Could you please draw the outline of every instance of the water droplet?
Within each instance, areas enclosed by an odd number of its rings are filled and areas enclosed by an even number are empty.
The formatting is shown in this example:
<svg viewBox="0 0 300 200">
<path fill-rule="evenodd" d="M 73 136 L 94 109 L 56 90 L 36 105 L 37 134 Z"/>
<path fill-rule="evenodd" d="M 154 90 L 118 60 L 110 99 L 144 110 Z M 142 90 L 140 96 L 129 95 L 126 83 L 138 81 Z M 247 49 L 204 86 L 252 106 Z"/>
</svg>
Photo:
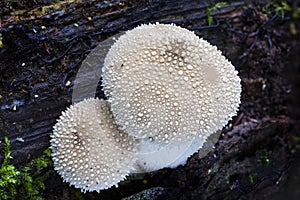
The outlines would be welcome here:
<svg viewBox="0 0 300 200">
<path fill-rule="evenodd" d="M 149 80 L 146 80 L 145 79 L 144 84 L 148 85 L 146 84 L 149 84 Z"/>
<path fill-rule="evenodd" d="M 187 65 L 187 69 L 192 70 L 193 68 L 193 66 L 191 65 Z"/>
<path fill-rule="evenodd" d="M 153 56 L 157 55 L 156 51 L 152 51 L 151 54 Z"/>
<path fill-rule="evenodd" d="M 179 70 L 178 73 L 178 75 L 183 75 L 183 71 L 181 70 Z"/>
</svg>

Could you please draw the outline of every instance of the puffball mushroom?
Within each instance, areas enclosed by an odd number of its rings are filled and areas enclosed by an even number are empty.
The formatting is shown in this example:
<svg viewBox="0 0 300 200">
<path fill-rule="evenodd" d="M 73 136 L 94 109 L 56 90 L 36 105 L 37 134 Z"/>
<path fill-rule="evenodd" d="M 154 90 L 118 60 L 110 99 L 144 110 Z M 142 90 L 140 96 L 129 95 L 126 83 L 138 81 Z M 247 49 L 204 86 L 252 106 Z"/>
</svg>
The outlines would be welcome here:
<svg viewBox="0 0 300 200">
<path fill-rule="evenodd" d="M 51 141 L 54 166 L 63 179 L 83 191 L 98 191 L 116 185 L 130 173 L 147 172 L 167 167 L 173 168 L 186 163 L 188 157 L 200 149 L 204 145 L 206 153 L 212 145 L 204 142 L 214 133 L 216 138 L 220 129 L 236 114 L 240 102 L 241 84 L 233 65 L 222 54 L 217 48 L 188 30 L 174 25 L 156 24 L 150 24 L 140 26 L 127 32 L 118 38 L 106 55 L 102 69 L 103 89 L 108 101 L 93 99 L 85 100 L 76 104 L 63 113 L 55 126 Z"/>
<path fill-rule="evenodd" d="M 241 86 L 240 80 L 234 67 L 222 54 L 217 48 L 188 30 L 174 25 L 158 24 L 140 25 L 119 37 L 106 56 L 102 72 L 104 91 L 111 105 L 111 109 L 117 123 L 126 132 L 135 138 L 153 140 L 159 143 L 167 143 L 172 140 L 181 141 L 191 140 L 195 137 L 206 137 L 220 129 L 236 114 L 240 101 Z"/>
<path fill-rule="evenodd" d="M 126 177 L 130 172 L 134 170 L 136 159 L 134 155 L 134 141 L 124 132 L 118 130 L 109 107 L 109 104 L 103 100 L 95 99 L 87 99 L 73 105 L 64 112 L 62 114 L 54 127 L 53 135 L 51 140 L 52 156 L 55 168 L 64 180 L 77 188 L 81 188 L 82 191 L 99 191 L 115 185 Z"/>
</svg>

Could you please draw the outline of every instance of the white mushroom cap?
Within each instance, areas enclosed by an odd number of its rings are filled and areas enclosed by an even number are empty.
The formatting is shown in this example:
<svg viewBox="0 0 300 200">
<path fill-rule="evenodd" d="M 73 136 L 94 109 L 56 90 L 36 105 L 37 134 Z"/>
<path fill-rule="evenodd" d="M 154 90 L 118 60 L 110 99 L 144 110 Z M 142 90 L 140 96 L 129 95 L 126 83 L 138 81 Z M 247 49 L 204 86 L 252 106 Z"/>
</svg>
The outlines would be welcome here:
<svg viewBox="0 0 300 200">
<path fill-rule="evenodd" d="M 54 127 L 51 143 L 52 152 L 52 156 L 55 168 L 64 180 L 77 188 L 81 188 L 82 191 L 97 191 L 108 188 L 115 185 L 126 177 L 134 168 L 134 164 L 136 160 L 134 153 L 134 141 L 125 133 L 118 130 L 111 112 L 108 103 L 103 100 L 95 99 L 88 99 L 82 101 L 67 109 L 61 116 Z"/>
<path fill-rule="evenodd" d="M 240 80 L 234 67 L 222 54 L 217 48 L 188 30 L 174 25 L 151 24 L 140 26 L 127 32 L 119 38 L 109 51 L 105 59 L 102 76 L 103 80 L 104 91 L 111 104 L 111 109 L 117 122 L 128 134 L 138 138 L 147 139 L 151 138 L 158 142 L 174 140 L 180 141 L 208 135 L 222 128 L 236 114 L 240 101 L 241 86 Z"/>
</svg>

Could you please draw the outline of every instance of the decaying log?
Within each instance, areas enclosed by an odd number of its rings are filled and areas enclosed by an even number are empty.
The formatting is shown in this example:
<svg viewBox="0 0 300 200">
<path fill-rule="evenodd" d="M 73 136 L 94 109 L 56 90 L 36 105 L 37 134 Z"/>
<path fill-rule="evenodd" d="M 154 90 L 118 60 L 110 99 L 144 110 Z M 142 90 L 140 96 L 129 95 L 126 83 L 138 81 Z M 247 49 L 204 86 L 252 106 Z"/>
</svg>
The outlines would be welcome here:
<svg viewBox="0 0 300 200">
<path fill-rule="evenodd" d="M 282 21 L 275 13 L 272 18 L 261 12 L 261 7 L 270 1 L 254 1 L 250 4 L 242 1 L 231 1 L 224 7 L 213 12 L 214 24 L 208 27 L 206 10 L 219 1 L 195 1 L 151 0 L 137 1 L 133 0 L 115 1 L 78 0 L 71 3 L 64 2 L 41 9 L 33 7 L 30 11 L 9 11 L 2 9 L 0 28 L 3 45 L 0 51 L 0 142 L 6 136 L 11 140 L 13 164 L 19 165 L 39 155 L 48 147 L 52 128 L 61 112 L 72 103 L 81 99 L 90 91 L 77 95 L 78 99 L 72 99 L 73 85 L 83 88 L 88 88 L 87 80 L 91 77 L 91 71 L 82 72 L 83 76 L 76 80 L 76 76 L 87 55 L 98 45 L 111 36 L 121 33 L 142 23 L 156 22 L 176 24 L 192 30 L 201 37 L 216 45 L 236 67 L 242 79 L 243 90 L 241 107 L 238 116 L 232 121 L 231 126 L 224 129 L 215 149 L 201 160 L 198 153 L 189 159 L 188 164 L 172 170 L 166 169 L 145 175 L 141 179 L 132 177 L 118 188 L 113 188 L 93 195 L 94 199 L 118 199 L 132 195 L 129 199 L 143 198 L 164 199 L 168 198 L 197 199 L 261 199 L 280 189 L 287 174 L 287 170 L 295 157 L 289 148 L 293 145 L 295 134 L 299 132 L 299 127 L 294 127 L 299 121 L 299 115 L 289 116 L 289 96 L 293 88 L 293 80 L 297 79 L 298 49 L 293 49 L 297 44 L 296 39 L 299 34 L 293 35 L 289 29 L 298 19 L 287 18 Z M 74 198 L 72 191 L 55 175 L 48 183 L 45 197 L 50 199 L 50 195 L 60 191 L 61 195 L 70 199 Z M 99 81 L 95 96 L 103 97 L 98 74 Z M 272 164 L 264 163 L 262 157 L 267 155 Z M 290 63 L 288 58 L 295 58 Z M 0 160 L 4 157 L 1 151 Z M 284 73 L 289 70 L 290 74 Z"/>
</svg>

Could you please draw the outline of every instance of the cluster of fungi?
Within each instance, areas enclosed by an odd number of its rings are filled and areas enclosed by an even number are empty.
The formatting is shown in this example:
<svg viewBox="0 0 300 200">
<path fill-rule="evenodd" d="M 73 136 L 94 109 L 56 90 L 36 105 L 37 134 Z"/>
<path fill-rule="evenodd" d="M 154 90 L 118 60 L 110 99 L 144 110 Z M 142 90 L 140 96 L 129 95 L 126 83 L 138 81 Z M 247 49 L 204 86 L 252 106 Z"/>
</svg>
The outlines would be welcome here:
<svg viewBox="0 0 300 200">
<path fill-rule="evenodd" d="M 222 54 L 217 48 L 188 30 L 171 24 L 162 24 L 141 25 L 119 37 L 107 53 L 102 71 L 102 83 L 104 92 L 108 100 L 94 98 L 86 99 L 73 105 L 63 112 L 55 126 L 51 141 L 52 155 L 55 168 L 65 181 L 84 191 L 98 191 L 115 186 L 130 174 L 135 173 L 148 172 L 167 167 L 173 168 L 186 163 L 187 159 L 201 148 L 207 138 L 213 133 L 223 128 L 237 112 L 240 101 L 241 88 L 240 80 L 234 67 Z"/>
</svg>

